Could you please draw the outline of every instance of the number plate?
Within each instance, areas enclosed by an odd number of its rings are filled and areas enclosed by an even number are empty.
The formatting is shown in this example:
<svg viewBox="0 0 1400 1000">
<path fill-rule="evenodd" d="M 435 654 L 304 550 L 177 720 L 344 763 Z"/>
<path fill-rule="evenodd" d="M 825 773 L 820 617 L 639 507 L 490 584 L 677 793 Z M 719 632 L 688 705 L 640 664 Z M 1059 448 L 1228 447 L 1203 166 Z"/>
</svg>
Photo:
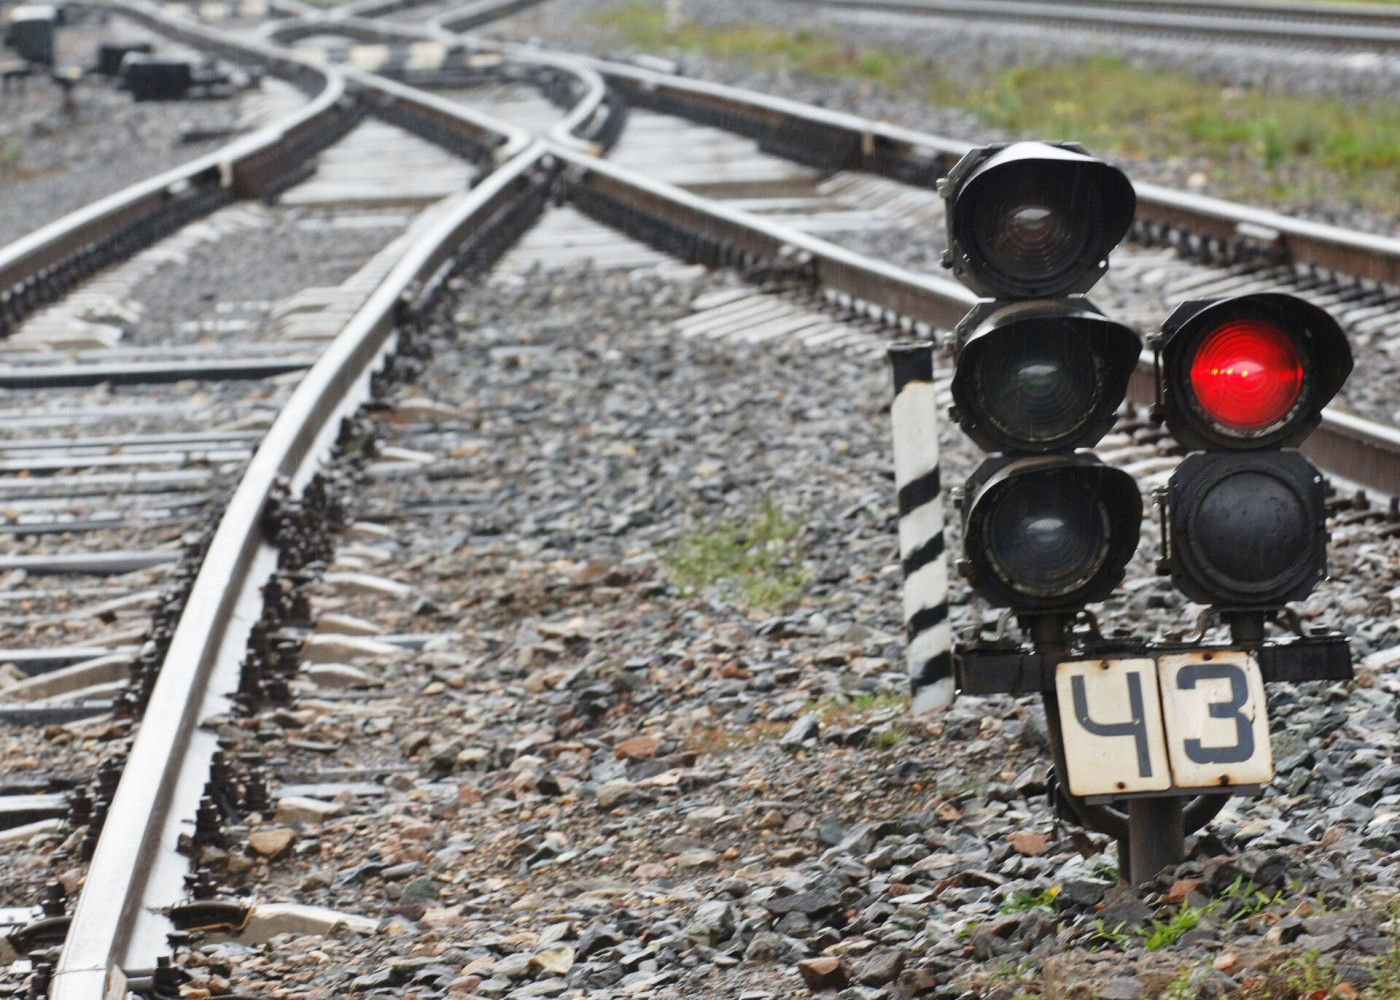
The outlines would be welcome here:
<svg viewBox="0 0 1400 1000">
<path fill-rule="evenodd" d="M 1125 795 L 1263 784 L 1272 778 L 1272 760 L 1262 678 L 1255 656 L 1246 652 L 1215 650 L 1138 658 L 1074 661 L 1059 663 L 1055 676 L 1070 792 L 1078 796 Z"/>
</svg>

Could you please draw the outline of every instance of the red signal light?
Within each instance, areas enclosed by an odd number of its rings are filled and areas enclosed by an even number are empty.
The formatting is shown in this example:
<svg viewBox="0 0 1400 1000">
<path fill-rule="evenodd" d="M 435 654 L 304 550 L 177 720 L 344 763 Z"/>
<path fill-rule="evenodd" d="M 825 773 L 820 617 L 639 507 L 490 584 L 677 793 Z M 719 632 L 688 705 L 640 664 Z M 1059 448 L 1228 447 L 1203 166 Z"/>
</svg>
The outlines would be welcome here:
<svg viewBox="0 0 1400 1000">
<path fill-rule="evenodd" d="M 1188 451 L 1218 449 L 1247 451 L 1295 447 L 1321 422 L 1322 410 L 1342 386 L 1353 365 L 1344 331 L 1326 311 L 1303 299 L 1280 293 L 1254 293 L 1224 299 L 1190 301 L 1180 304 L 1163 325 L 1158 345 L 1159 411 L 1169 430 Z"/>
<path fill-rule="evenodd" d="M 1190 382 L 1199 404 L 1206 416 L 1229 428 L 1244 431 L 1256 431 L 1269 427 L 1283 419 L 1298 401 L 1304 380 L 1304 364 L 1293 339 L 1277 326 L 1263 319 L 1243 318 L 1222 324 L 1203 338 L 1190 366 Z"/>
</svg>

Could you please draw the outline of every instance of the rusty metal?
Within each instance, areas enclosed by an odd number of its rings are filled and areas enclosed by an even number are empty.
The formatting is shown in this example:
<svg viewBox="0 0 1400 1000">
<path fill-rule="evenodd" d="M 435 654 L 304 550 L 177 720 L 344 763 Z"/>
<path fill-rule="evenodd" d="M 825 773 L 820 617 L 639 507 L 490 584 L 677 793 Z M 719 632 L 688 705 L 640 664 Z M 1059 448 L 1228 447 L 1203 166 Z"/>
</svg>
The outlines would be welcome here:
<svg viewBox="0 0 1400 1000">
<path fill-rule="evenodd" d="M 612 206 L 610 218 L 625 225 L 629 217 L 635 224 L 648 220 L 685 233 L 701 233 L 727 250 L 730 264 L 741 265 L 748 261 L 774 260 L 805 254 L 815 281 L 828 292 L 843 295 L 881 311 L 949 330 L 977 300 L 970 292 L 952 281 L 917 274 L 871 259 L 786 226 L 768 221 L 573 151 L 559 149 L 555 154 L 572 168 L 565 172 L 572 196 L 585 207 Z"/>
<path fill-rule="evenodd" d="M 171 907 L 165 912 L 173 926 L 182 932 L 203 931 L 215 931 L 236 934 L 245 926 L 252 911 L 250 906 L 237 900 L 199 898 Z"/>
</svg>

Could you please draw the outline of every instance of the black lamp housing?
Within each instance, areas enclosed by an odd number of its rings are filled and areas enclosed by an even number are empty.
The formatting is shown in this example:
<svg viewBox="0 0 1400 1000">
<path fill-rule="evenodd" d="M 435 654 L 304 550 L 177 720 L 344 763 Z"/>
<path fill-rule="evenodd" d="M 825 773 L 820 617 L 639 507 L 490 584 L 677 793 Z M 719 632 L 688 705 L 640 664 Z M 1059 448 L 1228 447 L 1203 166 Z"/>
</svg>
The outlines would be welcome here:
<svg viewBox="0 0 1400 1000">
<path fill-rule="evenodd" d="M 1131 183 L 1119 169 L 1089 155 L 1079 143 L 1019 142 L 981 147 L 966 154 L 940 186 L 947 204 L 948 249 L 943 261 L 963 284 L 982 297 L 1009 299 L 1048 297 L 1085 292 L 1106 272 L 1108 254 L 1125 236 L 1135 215 L 1136 195 Z"/>
<path fill-rule="evenodd" d="M 1096 444 L 1111 427 L 1141 353 L 1141 340 L 1132 329 L 1107 318 L 1086 300 L 1080 299 L 979 303 L 955 329 L 956 363 L 952 389 L 955 417 L 965 433 L 983 450 L 1025 454 L 1071 450 Z"/>
</svg>

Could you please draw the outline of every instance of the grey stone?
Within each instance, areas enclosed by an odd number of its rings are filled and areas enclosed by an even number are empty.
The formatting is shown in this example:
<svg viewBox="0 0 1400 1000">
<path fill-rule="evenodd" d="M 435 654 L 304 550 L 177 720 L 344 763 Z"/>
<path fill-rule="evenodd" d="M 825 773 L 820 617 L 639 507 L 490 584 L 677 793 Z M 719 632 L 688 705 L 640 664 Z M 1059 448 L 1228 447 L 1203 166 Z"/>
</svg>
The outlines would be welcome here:
<svg viewBox="0 0 1400 1000">
<path fill-rule="evenodd" d="M 799 748 L 808 740 L 816 738 L 820 731 L 820 722 L 816 715 L 808 714 L 802 716 L 795 720 L 779 742 L 781 747 L 788 750 L 795 750 Z"/>
<path fill-rule="evenodd" d="M 1144 903 L 1132 886 L 1115 886 L 1105 892 L 1099 916 L 1106 928 L 1135 928 L 1143 925 L 1153 917 L 1154 913 L 1153 909 Z"/>
<path fill-rule="evenodd" d="M 1119 976 L 1111 980 L 1098 990 L 1096 996 L 1101 1000 L 1138 1000 L 1145 995 L 1145 987 L 1142 981 L 1133 976 Z"/>
<path fill-rule="evenodd" d="M 1057 900 L 1067 901 L 1082 907 L 1096 906 L 1103 898 L 1108 889 L 1112 888 L 1114 883 L 1105 880 L 1077 877 L 1064 879 L 1060 885 L 1061 891 Z"/>
<path fill-rule="evenodd" d="M 686 928 L 684 933 L 687 938 L 703 945 L 714 946 L 732 936 L 735 930 L 737 914 L 732 902 L 711 900 L 701 904 L 697 909 L 691 922 Z"/>
<path fill-rule="evenodd" d="M 579 937 L 575 950 L 579 960 L 586 960 L 598 952 L 608 948 L 615 947 L 623 941 L 623 937 L 613 925 L 601 923 L 595 923 L 588 926 Z"/>
<path fill-rule="evenodd" d="M 776 915 L 795 913 L 810 915 L 841 907 L 841 899 L 835 891 L 827 886 L 813 890 L 795 893 L 789 895 L 774 897 L 764 902 L 763 906 L 770 912 Z"/>
<path fill-rule="evenodd" d="M 896 980 L 904 968 L 907 961 L 907 953 L 901 949 L 878 950 L 864 957 L 854 968 L 853 976 L 856 981 L 870 986 L 884 986 Z"/>
<path fill-rule="evenodd" d="M 352 980 L 350 986 L 352 990 L 365 991 L 389 987 L 395 984 L 394 974 L 388 969 L 382 969 L 375 972 L 359 976 Z"/>
<path fill-rule="evenodd" d="M 531 970 L 530 956 L 523 953 L 514 953 L 499 960 L 491 969 L 492 976 L 513 980 L 517 980 L 529 977 Z"/>
<path fill-rule="evenodd" d="M 818 822 L 817 835 L 818 840 L 830 847 L 834 847 L 841 843 L 845 835 L 845 827 L 839 819 L 834 817 L 824 817 Z"/>
<path fill-rule="evenodd" d="M 402 904 L 428 903 L 438 900 L 440 896 L 440 891 L 436 882 L 430 876 L 419 876 L 405 885 L 399 901 Z"/>
<path fill-rule="evenodd" d="M 422 868 L 422 863 L 414 861 L 392 866 L 384 869 L 379 875 L 386 881 L 400 881 L 418 873 Z"/>
<path fill-rule="evenodd" d="M 787 963 L 798 946 L 788 937 L 772 931 L 761 931 L 756 933 L 745 949 L 744 956 L 746 960 L 761 963 Z"/>
</svg>

